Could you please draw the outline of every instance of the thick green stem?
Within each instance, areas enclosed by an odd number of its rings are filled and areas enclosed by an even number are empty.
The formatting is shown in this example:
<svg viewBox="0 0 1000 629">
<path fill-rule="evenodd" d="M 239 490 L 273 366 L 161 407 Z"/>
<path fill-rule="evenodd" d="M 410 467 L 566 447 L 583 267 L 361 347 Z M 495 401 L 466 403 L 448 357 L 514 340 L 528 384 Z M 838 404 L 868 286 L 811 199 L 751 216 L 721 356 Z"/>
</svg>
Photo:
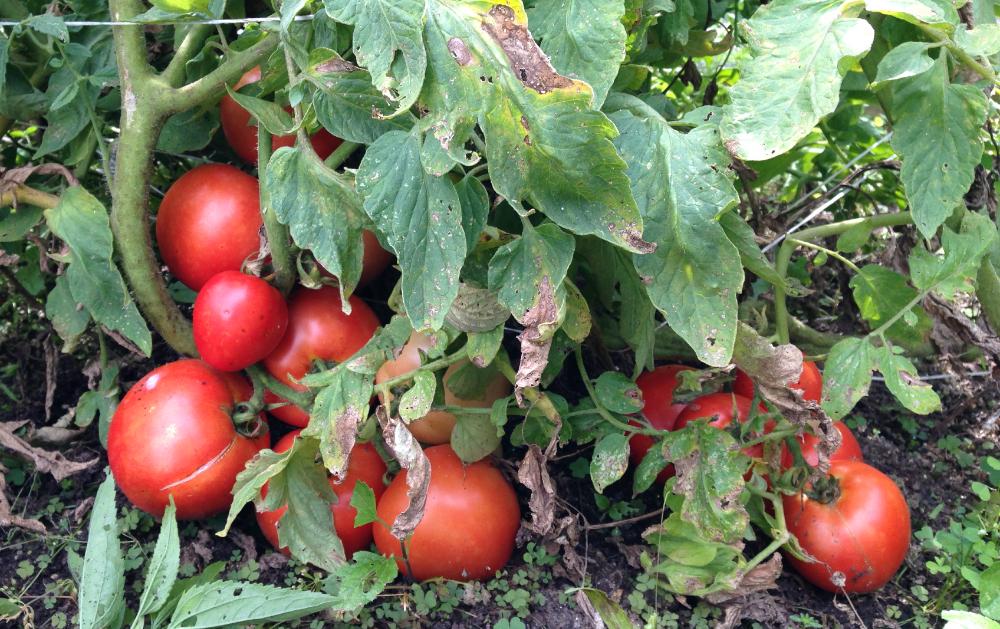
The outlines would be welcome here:
<svg viewBox="0 0 1000 629">
<path fill-rule="evenodd" d="M 174 55 L 160 76 L 172 87 L 178 88 L 184 84 L 186 64 L 200 50 L 202 45 L 212 31 L 212 26 L 203 24 L 198 24 L 190 27 L 180 44 L 175 50 Z"/>
<path fill-rule="evenodd" d="M 252 378 L 261 382 L 266 389 L 290 403 L 307 411 L 311 408 L 313 401 L 313 395 L 308 391 L 301 391 L 293 388 L 275 378 L 269 373 L 257 365 L 253 365 L 245 370 L 250 374 Z"/>
<path fill-rule="evenodd" d="M 271 255 L 272 264 L 275 270 L 275 284 L 282 293 L 287 295 L 295 283 L 296 273 L 289 240 L 288 228 L 280 222 L 270 204 L 266 186 L 262 184 L 260 188 L 260 206 Z M 258 174 L 262 178 L 267 169 L 271 151 L 271 135 L 262 125 L 258 125 Z"/>
<path fill-rule="evenodd" d="M 1000 330 L 1000 278 L 988 254 L 982 261 L 977 277 L 976 293 L 981 305 L 983 314 L 995 333 Z"/>
<path fill-rule="evenodd" d="M 345 141 L 324 160 L 325 165 L 334 171 L 349 158 L 361 145 L 357 143 Z"/>
<path fill-rule="evenodd" d="M 13 189 L 0 194 L 0 207 L 4 207 L 20 203 L 35 206 L 44 209 L 54 208 L 59 203 L 59 197 L 24 185 L 19 185 Z"/>
<path fill-rule="evenodd" d="M 805 229 L 796 232 L 794 240 L 786 239 L 780 247 L 775 260 L 775 269 L 782 278 L 787 277 L 788 267 L 797 242 L 811 242 L 823 238 L 841 234 L 849 229 L 863 225 L 873 230 L 882 227 L 912 224 L 912 216 L 909 211 L 847 220 Z M 790 342 L 789 321 L 785 291 L 779 286 L 775 286 L 775 314 L 776 334 L 780 343 L 786 344 Z"/>
</svg>

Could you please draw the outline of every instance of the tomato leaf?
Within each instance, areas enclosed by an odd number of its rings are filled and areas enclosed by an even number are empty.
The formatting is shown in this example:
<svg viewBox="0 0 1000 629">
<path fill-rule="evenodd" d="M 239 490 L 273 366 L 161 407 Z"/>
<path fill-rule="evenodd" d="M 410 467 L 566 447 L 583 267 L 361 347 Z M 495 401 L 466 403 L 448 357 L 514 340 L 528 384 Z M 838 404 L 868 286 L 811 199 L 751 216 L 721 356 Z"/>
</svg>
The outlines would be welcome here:
<svg viewBox="0 0 1000 629">
<path fill-rule="evenodd" d="M 170 621 L 169 629 L 198 629 L 225 626 L 238 626 L 251 623 L 275 622 L 294 619 L 329 608 L 335 599 L 329 595 L 297 589 L 285 588 L 242 581 L 238 582 L 220 580 L 197 585 L 185 591 L 178 602 Z"/>
<path fill-rule="evenodd" d="M 496 427 L 493 423 L 489 414 L 481 413 L 456 413 L 456 425 L 451 435 L 450 444 L 457 455 L 466 463 L 473 463 L 493 453 L 500 444 L 501 440 Z"/>
<path fill-rule="evenodd" d="M 590 476 L 596 492 L 602 493 L 605 488 L 620 479 L 628 469 L 629 451 L 629 442 L 628 437 L 620 433 L 614 432 L 606 435 L 597 441 L 591 461 L 590 468 Z"/>
<path fill-rule="evenodd" d="M 993 23 L 984 23 L 976 26 L 970 30 L 965 28 L 960 28 L 955 31 L 954 38 L 957 45 L 973 56 L 991 56 L 1000 52 L 1000 25 Z"/>
<path fill-rule="evenodd" d="M 427 57 L 422 36 L 423 22 L 426 10 L 426 0 L 367 0 L 361 3 L 350 0 L 325 0 L 326 12 L 337 21 L 354 25 L 353 49 L 360 64 L 369 70 L 374 86 L 389 100 L 397 103 L 396 113 L 403 113 L 416 101 L 421 89 L 427 67 Z"/>
<path fill-rule="evenodd" d="M 250 113 L 251 117 L 273 135 L 287 135 L 296 132 L 296 126 L 292 115 L 285 111 L 283 107 L 274 102 L 254 97 L 234 90 L 228 86 L 226 88 L 229 95 L 241 107 Z"/>
<path fill-rule="evenodd" d="M 863 338 L 847 338 L 840 341 L 832 347 L 824 365 L 824 379 L 822 408 L 835 420 L 845 416 L 869 390 L 873 372 L 877 367 L 877 356 L 870 342 Z"/>
<path fill-rule="evenodd" d="M 564 285 L 566 289 L 566 314 L 560 330 L 575 343 L 583 343 L 590 334 L 592 326 L 592 316 L 586 299 L 573 282 L 566 282 Z"/>
<path fill-rule="evenodd" d="M 928 54 L 931 44 L 924 42 L 905 42 L 890 50 L 879 62 L 875 79 L 871 84 L 872 89 L 877 89 L 890 82 L 921 75 L 931 69 L 934 65 L 934 61 Z"/>
<path fill-rule="evenodd" d="M 915 24 L 950 25 L 956 25 L 959 19 L 953 3 L 948 0 L 865 0 L 865 8 L 869 11 L 892 16 Z"/>
<path fill-rule="evenodd" d="M 324 583 L 325 589 L 335 597 L 331 608 L 342 611 L 354 611 L 374 601 L 389 583 L 393 582 L 398 575 L 398 568 L 395 559 L 366 551 L 360 551 L 355 553 L 351 562 L 337 568 Z"/>
<path fill-rule="evenodd" d="M 668 435 L 669 460 L 673 461 L 677 474 L 673 492 L 685 498 L 680 513 L 682 518 L 695 526 L 705 538 L 726 544 L 735 542 L 741 538 L 750 519 L 740 499 L 745 486 L 743 475 L 747 468 L 747 457 L 737 449 L 735 439 L 727 432 L 708 425 L 706 421 L 696 421 Z"/>
<path fill-rule="evenodd" d="M 142 618 L 146 615 L 155 613 L 163 607 L 169 598 L 177 577 L 180 564 L 180 545 L 178 529 L 175 515 L 176 509 L 171 498 L 162 518 L 160 532 L 147 570 L 144 588 L 140 598 L 135 620 L 131 627 L 138 628 L 143 626 Z"/>
<path fill-rule="evenodd" d="M 491 364 L 501 346 L 504 334 L 504 326 L 501 324 L 489 331 L 468 334 L 468 340 L 466 346 L 466 350 L 470 361 L 478 367 L 484 367 Z"/>
<path fill-rule="evenodd" d="M 420 370 L 414 375 L 413 382 L 409 389 L 401 396 L 399 404 L 399 414 L 405 421 L 410 422 L 418 420 L 429 413 L 433 403 L 436 387 L 436 379 L 434 373 L 426 370 Z"/>
<path fill-rule="evenodd" d="M 565 316 L 566 290 L 563 282 L 572 259 L 575 245 L 574 238 L 555 225 L 548 223 L 535 228 L 525 221 L 521 237 L 499 248 L 489 263 L 489 287 L 497 292 L 497 298 L 525 328 L 520 337 L 521 358 L 515 383 L 515 392 L 520 402 L 520 390 L 538 385 L 547 362 L 553 336 Z"/>
<path fill-rule="evenodd" d="M 402 286 L 403 305 L 417 330 L 440 329 L 450 305 L 458 293 L 459 276 L 466 253 L 466 237 L 462 223 L 461 201 L 451 178 L 428 175 L 421 164 L 419 137 L 398 131 L 391 131 L 381 136 L 367 151 L 358 172 L 358 189 L 364 198 L 364 209 L 374 222 L 380 239 L 396 254 L 403 275 Z"/>
<path fill-rule="evenodd" d="M 605 627 L 609 629 L 634 629 L 635 626 L 628 615 L 619 604 L 609 598 L 607 594 L 601 590 L 593 588 L 582 588 L 581 590 L 589 601 L 593 605 Z"/>
<path fill-rule="evenodd" d="M 265 449 L 257 454 L 236 477 L 236 481 L 232 490 L 233 497 L 224 527 L 216 534 L 220 536 L 226 536 L 233 523 L 245 505 L 251 502 L 260 502 L 261 489 L 271 478 L 284 471 L 288 464 L 292 454 L 292 450 L 281 453 L 277 453 L 269 449 Z M 281 505 L 280 501 L 275 506 Z"/>
<path fill-rule="evenodd" d="M 529 26 L 534 37 L 540 41 L 543 51 L 549 56 L 554 67 L 563 75 L 583 79 L 593 88 L 593 108 L 600 109 L 625 57 L 626 32 L 622 20 L 625 8 L 622 0 L 600 0 L 596 2 L 576 0 L 552 0 L 535 5 L 528 13 Z"/>
<path fill-rule="evenodd" d="M 649 449 L 636 468 L 634 472 L 633 483 L 633 496 L 636 496 L 646 491 L 652 486 L 660 472 L 664 470 L 668 464 L 664 456 L 664 445 L 662 441 L 657 440 Z"/>
<path fill-rule="evenodd" d="M 975 85 L 957 85 L 949 82 L 947 55 L 941 55 L 931 70 L 922 75 L 894 82 L 893 97 L 894 134 L 890 144 L 903 160 L 900 174 L 916 226 L 927 239 L 933 237 L 939 227 L 963 201 L 963 196 L 972 184 L 975 166 L 979 164 L 983 149 L 980 131 L 986 119 L 987 101 L 985 94 Z"/>
<path fill-rule="evenodd" d="M 654 246 L 642 239 L 642 220 L 630 194 L 623 164 L 611 144 L 616 129 L 604 115 L 591 108 L 593 93 L 589 85 L 557 74 L 529 33 L 521 0 L 504 4 L 455 2 L 451 0 L 435 0 L 429 3 L 425 30 L 429 67 L 421 100 L 428 113 L 422 123 L 457 161 L 477 122 L 483 130 L 491 182 L 498 193 L 522 212 L 521 201 L 528 201 L 561 227 L 578 234 L 592 234 L 632 251 L 651 251 Z"/>
<path fill-rule="evenodd" d="M 944 253 L 942 258 L 922 248 L 914 250 L 909 259 L 912 283 L 922 291 L 933 291 L 947 299 L 952 299 L 956 294 L 971 291 L 982 259 L 989 251 L 997 239 L 997 229 L 989 217 L 976 213 L 967 213 L 963 220 L 958 234 L 945 226 L 941 237 Z"/>
<path fill-rule="evenodd" d="M 79 626 L 83 629 L 96 629 L 121 623 L 125 610 L 124 590 L 125 586 L 125 567 L 120 543 L 115 502 L 115 482 L 109 471 L 107 476 L 98 489 L 91 513 L 88 529 L 88 534 L 79 587 L 78 603 L 79 607 Z"/>
<path fill-rule="evenodd" d="M 355 528 L 360 527 L 371 523 L 377 521 L 378 517 L 376 509 L 376 498 L 373 490 L 368 484 L 361 480 L 357 480 L 353 489 L 350 503 L 356 512 L 354 523 Z"/>
<path fill-rule="evenodd" d="M 852 64 L 867 53 L 873 41 L 874 31 L 867 21 L 855 17 L 862 7 L 846 1 L 814 0 L 780 0 L 759 8 L 746 25 L 751 52 L 739 66 L 741 78 L 730 92 L 731 102 L 725 109 L 720 129 L 726 148 L 743 160 L 766 160 L 789 150 L 815 127 L 817 122 L 835 109 L 839 101 L 841 80 Z"/>
<path fill-rule="evenodd" d="M 915 366 L 905 357 L 896 353 L 890 345 L 876 348 L 879 370 L 884 376 L 886 386 L 906 409 L 918 414 L 925 415 L 941 409 L 941 400 L 930 385 L 919 380 Z"/>
<path fill-rule="evenodd" d="M 107 211 L 99 201 L 82 187 L 74 186 L 63 193 L 57 206 L 44 212 L 49 228 L 69 246 L 68 265 L 65 275 L 71 296 L 75 302 L 83 304 L 95 321 L 121 334 L 134 343 L 147 356 L 152 352 L 152 337 L 113 260 L 113 240 Z"/>
<path fill-rule="evenodd" d="M 368 416 L 369 402 L 373 392 L 373 375 L 352 371 L 343 363 L 325 374 L 329 378 L 324 387 L 317 393 L 310 416 L 309 424 L 303 431 L 303 436 L 314 436 L 319 438 L 319 448 L 325 467 L 335 479 L 343 479 L 346 473 L 350 454 L 355 444 L 358 426 Z M 308 386 L 309 380 L 303 380 Z"/>
<path fill-rule="evenodd" d="M 738 250 L 742 263 L 745 268 L 774 286 L 783 288 L 788 294 L 796 294 L 795 290 L 782 275 L 778 274 L 769 260 L 765 257 L 756 241 L 754 231 L 741 216 L 734 211 L 729 211 L 722 214 L 719 218 L 719 223 L 729 239 Z"/>
<path fill-rule="evenodd" d="M 356 286 L 361 275 L 363 255 L 363 242 L 362 238 L 363 218 L 361 200 L 346 176 L 331 171 L 311 152 L 285 147 L 277 150 L 268 162 L 264 180 L 267 199 L 266 209 L 272 208 L 279 220 L 288 226 L 293 239 L 298 246 L 310 250 L 323 267 L 338 278 L 342 303 L 345 313 L 351 311 L 348 299 Z"/>
<path fill-rule="evenodd" d="M 80 336 L 84 333 L 91 319 L 89 312 L 84 308 L 79 308 L 71 293 L 66 275 L 60 275 L 56 279 L 54 288 L 48 294 L 45 305 L 45 315 L 63 341 L 63 351 L 69 353 L 75 348 Z"/>
<path fill-rule="evenodd" d="M 893 316 L 917 296 L 917 291 L 908 285 L 905 277 L 887 268 L 874 264 L 863 266 L 850 281 L 853 297 L 862 317 L 875 329 Z M 913 309 L 916 318 L 913 324 L 908 323 L 903 319 L 898 320 L 885 331 L 886 336 L 902 344 L 918 344 L 926 340 L 933 324 L 930 318 L 922 307 L 916 305 Z"/>
<path fill-rule="evenodd" d="M 657 549 L 657 555 L 664 559 L 651 569 L 668 590 L 682 595 L 705 596 L 711 593 L 729 589 L 737 580 L 744 564 L 740 543 L 729 544 L 715 540 L 702 534 L 697 525 L 687 521 L 675 511 L 661 524 L 643 532 L 643 538 Z"/>
<path fill-rule="evenodd" d="M 652 302 L 665 316 L 671 327 L 694 349 L 700 360 L 712 366 L 727 365 L 732 355 L 738 317 L 737 298 L 744 279 L 739 253 L 719 223 L 718 216 L 738 203 L 738 197 L 728 172 L 728 159 L 718 140 L 717 131 L 709 127 L 698 128 L 685 135 L 671 128 L 662 117 L 638 99 L 615 95 L 606 105 L 621 133 L 615 143 L 627 163 L 633 191 L 646 225 L 646 235 L 658 244 L 656 252 L 634 256 L 634 263 Z"/>
<path fill-rule="evenodd" d="M 383 437 L 390 451 L 406 472 L 406 477 L 408 504 L 407 508 L 399 514 L 391 525 L 391 534 L 400 540 L 404 540 L 412 533 L 423 517 L 431 474 L 430 463 L 416 439 L 400 419 L 386 416 L 384 407 L 380 406 L 376 411 L 383 429 Z"/>
<path fill-rule="evenodd" d="M 620 373 L 612 371 L 608 371 L 601 374 L 595 382 L 595 389 L 599 403 L 612 412 L 624 414 L 636 413 L 642 410 L 643 406 L 642 392 L 633 380 Z"/>
</svg>

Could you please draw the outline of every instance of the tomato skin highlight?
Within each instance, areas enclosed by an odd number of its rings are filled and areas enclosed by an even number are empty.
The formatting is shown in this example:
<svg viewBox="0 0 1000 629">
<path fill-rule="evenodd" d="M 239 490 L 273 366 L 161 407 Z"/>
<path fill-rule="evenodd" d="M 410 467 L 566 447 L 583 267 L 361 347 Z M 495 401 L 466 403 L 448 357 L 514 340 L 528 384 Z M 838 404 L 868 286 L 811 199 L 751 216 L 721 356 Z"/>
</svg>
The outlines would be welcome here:
<svg viewBox="0 0 1000 629">
<path fill-rule="evenodd" d="M 514 489 L 497 468 L 487 459 L 465 466 L 449 445 L 439 445 L 424 450 L 432 466 L 424 516 L 407 542 L 409 563 L 413 571 L 410 575 L 403 559 L 400 544 L 387 527 L 377 521 L 374 527 L 374 539 L 379 552 L 386 556 L 395 557 L 401 572 L 419 581 L 440 577 L 460 581 L 480 580 L 490 577 L 505 566 L 513 551 L 515 539 L 520 523 L 520 510 Z M 380 518 L 390 526 L 409 503 L 406 493 L 406 473 L 405 469 L 392 481 L 379 501 L 377 511 Z"/>
<path fill-rule="evenodd" d="M 842 589 L 833 584 L 832 575 L 836 572 L 843 573 L 847 581 L 842 590 L 850 593 L 865 593 L 875 591 L 888 583 L 904 561 L 909 547 L 911 529 L 909 510 L 902 492 L 890 478 L 875 468 L 858 461 L 833 461 L 829 473 L 840 482 L 840 496 L 826 505 L 803 494 L 782 497 L 788 531 L 795 535 L 803 549 L 819 561 L 807 562 L 786 555 L 788 563 L 809 582 L 825 590 L 837 592 Z"/>
<path fill-rule="evenodd" d="M 804 400 L 820 403 L 823 383 L 822 376 L 816 363 L 812 361 L 804 360 L 801 376 L 798 381 L 790 385 L 790 388 L 802 391 Z M 734 393 L 752 399 L 754 395 L 754 384 L 751 378 L 743 371 L 737 369 L 732 388 Z"/>
<path fill-rule="evenodd" d="M 211 366 L 222 371 L 238 371 L 256 363 L 268 356 L 283 338 L 288 322 L 288 309 L 280 292 L 262 279 L 236 271 L 223 271 L 208 281 L 199 292 L 194 304 L 193 321 L 194 340 L 202 359 Z"/>
<path fill-rule="evenodd" d="M 156 222 L 156 237 L 162 259 L 175 277 L 193 290 L 198 291 L 213 276 L 223 271 L 239 271 L 247 258 L 259 251 L 260 244 L 259 231 L 263 223 L 259 206 L 259 187 L 256 179 L 232 166 L 221 164 L 205 164 L 188 171 L 170 186 L 160 206 Z"/>
<path fill-rule="evenodd" d="M 339 484 L 330 479 L 330 485 L 337 498 L 337 502 L 330 507 L 336 532 L 344 547 L 346 558 L 350 559 L 355 552 L 369 548 L 373 540 L 372 524 L 354 528 L 354 521 L 357 513 L 350 503 L 357 481 L 362 481 L 372 489 L 377 500 L 385 490 L 384 476 L 387 467 L 375 448 L 371 443 L 357 443 L 351 451 L 347 471 L 343 482 Z M 290 555 L 289 548 L 279 546 L 277 524 L 288 508 L 287 504 L 273 511 L 256 512 L 256 517 L 261 531 L 274 548 L 287 555 Z M 294 430 L 283 437 L 273 448 L 278 453 L 288 450 L 302 430 Z M 268 487 L 266 483 L 262 489 L 262 495 L 266 496 Z"/>
<path fill-rule="evenodd" d="M 444 388 L 444 404 L 452 406 L 459 406 L 467 408 L 490 408 L 495 401 L 508 395 L 512 389 L 508 380 L 498 372 L 487 385 L 481 399 L 463 399 L 449 389 L 447 384 L 452 375 L 471 364 L 467 359 L 448 366 L 443 376 Z M 421 363 L 420 352 L 428 350 L 433 344 L 432 337 L 414 331 L 400 352 L 398 357 L 383 364 L 376 373 L 375 379 L 376 385 L 417 369 Z M 449 442 L 457 420 L 453 413 L 445 411 L 431 411 L 423 417 L 408 424 L 409 431 L 423 444 L 437 445 Z M 380 400 L 383 405 L 389 405 L 393 398 L 392 393 L 380 394 Z"/>
<path fill-rule="evenodd" d="M 849 428 L 841 421 L 834 421 L 833 426 L 841 435 L 841 445 L 830 456 L 830 461 L 845 460 L 863 461 L 864 459 L 859 442 Z M 804 460 L 811 466 L 815 467 L 818 463 L 818 454 L 815 447 L 819 442 L 819 438 L 815 435 L 808 433 L 797 437 Z M 782 448 L 781 467 L 786 470 L 794 466 L 794 456 L 786 444 Z"/>
<path fill-rule="evenodd" d="M 237 433 L 230 415 L 236 403 L 250 398 L 251 386 L 240 376 L 218 372 L 199 360 L 185 359 L 163 365 L 148 373 L 127 392 L 111 420 L 108 436 L 108 460 L 117 484 L 133 505 L 157 517 L 161 517 L 172 493 L 179 520 L 199 519 L 224 512 L 232 502 L 231 490 L 237 475 L 258 451 L 267 446 L 269 437 L 266 433 L 255 440 Z"/>
<path fill-rule="evenodd" d="M 343 314 L 338 287 L 324 286 L 318 289 L 297 288 L 291 295 L 288 302 L 288 325 L 285 333 L 275 349 L 262 362 L 271 375 L 296 390 L 305 391 L 305 387 L 293 381 L 303 377 L 311 368 L 314 360 L 342 362 L 363 347 L 379 327 L 379 322 L 373 311 L 361 300 L 354 295 L 349 299 L 352 310 L 350 315 Z M 308 414 L 296 406 L 289 404 L 269 411 L 280 420 L 293 426 L 304 427 L 308 424 Z M 264 398 L 269 404 L 281 401 L 278 396 L 270 393 Z"/>
<path fill-rule="evenodd" d="M 250 112 L 241 107 L 227 92 L 220 101 L 220 117 L 223 133 L 232 150 L 245 162 L 252 165 L 257 165 L 258 157 L 258 128 L 256 124 L 250 124 L 251 116 Z M 321 159 L 325 159 L 342 143 L 341 139 L 334 136 L 321 127 L 309 138 L 314 150 Z M 260 81 L 262 76 L 261 67 L 257 66 L 246 72 L 232 88 L 235 92 L 246 85 Z M 272 152 L 282 147 L 292 147 L 295 142 L 295 134 L 280 136 L 272 135 Z"/>
<path fill-rule="evenodd" d="M 673 394 L 678 384 L 678 373 L 693 369 L 682 365 L 662 365 L 637 377 L 636 384 L 641 390 L 644 403 L 642 414 L 653 428 L 670 431 L 675 428 L 677 418 L 687 405 L 673 402 Z M 633 466 L 637 466 L 642 460 L 655 442 L 652 436 L 641 434 L 633 434 L 630 439 L 630 460 Z M 658 474 L 656 481 L 661 484 L 674 475 L 673 465 L 668 465 Z M 629 425 L 642 426 L 639 422 L 632 420 Z"/>
</svg>

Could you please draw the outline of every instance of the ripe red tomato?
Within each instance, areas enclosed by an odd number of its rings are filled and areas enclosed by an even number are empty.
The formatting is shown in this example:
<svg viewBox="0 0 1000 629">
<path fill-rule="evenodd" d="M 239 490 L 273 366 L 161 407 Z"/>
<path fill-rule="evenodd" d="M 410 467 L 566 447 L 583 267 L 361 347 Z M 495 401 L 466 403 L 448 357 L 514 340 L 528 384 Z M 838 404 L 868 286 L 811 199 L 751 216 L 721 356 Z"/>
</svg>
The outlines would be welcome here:
<svg viewBox="0 0 1000 629">
<path fill-rule="evenodd" d="M 515 537 L 520 524 L 520 510 L 515 492 L 509 482 L 491 462 L 484 460 L 465 466 L 449 445 L 439 445 L 424 450 L 432 466 L 424 516 L 407 542 L 407 552 L 412 575 L 403 561 L 400 543 L 383 524 L 377 523 L 374 528 L 375 543 L 380 553 L 396 558 L 400 571 L 419 581 L 440 577 L 454 580 L 467 581 L 488 578 L 505 565 L 513 552 Z M 407 493 L 405 469 L 389 485 L 378 504 L 378 516 L 390 526 L 409 503 Z"/>
<path fill-rule="evenodd" d="M 161 256 L 172 274 L 187 286 L 196 291 L 215 275 L 226 270 L 239 271 L 247 258 L 258 252 L 260 245 L 259 233 L 262 223 L 259 205 L 258 180 L 232 166 L 221 164 L 205 164 L 197 167 L 186 173 L 170 186 L 160 206 L 156 222 L 156 235 Z"/>
<path fill-rule="evenodd" d="M 911 529 L 908 506 L 902 493 L 892 480 L 875 468 L 858 461 L 833 461 L 829 474 L 839 485 L 839 491 L 825 492 L 821 489 L 818 493 L 829 493 L 828 502 L 824 503 L 806 493 L 782 497 L 788 531 L 795 535 L 803 549 L 815 558 L 817 562 L 805 562 L 789 556 L 788 561 L 806 580 L 823 589 L 834 592 L 842 590 L 834 582 L 834 575 L 841 572 L 846 581 L 843 590 L 847 592 L 871 592 L 885 585 L 900 567 L 907 553 Z"/>
<path fill-rule="evenodd" d="M 859 443 L 849 428 L 842 421 L 837 421 L 832 424 L 841 434 L 841 446 L 831 454 L 830 461 L 843 460 L 850 460 L 863 461 L 863 456 Z M 818 462 L 818 454 L 815 448 L 820 439 L 812 433 L 801 435 L 798 439 L 803 457 L 810 466 L 816 466 Z M 781 463 L 782 469 L 790 469 L 794 463 L 794 457 L 787 445 L 783 445 Z"/>
<path fill-rule="evenodd" d="M 368 485 L 373 491 L 377 500 L 385 490 L 384 476 L 387 467 L 375 448 L 371 443 L 357 443 L 351 452 L 346 475 L 342 483 L 335 483 L 331 478 L 330 483 L 338 501 L 330 507 L 336 532 L 344 547 L 346 557 L 350 559 L 355 552 L 366 549 L 371 545 L 373 533 L 371 524 L 355 528 L 354 523 L 357 513 L 350 503 L 356 483 L 360 480 Z M 283 506 L 273 511 L 256 512 L 256 517 L 261 530 L 272 546 L 285 554 L 289 554 L 289 549 L 279 546 L 277 526 L 278 522 L 288 510 L 288 506 Z M 289 449 L 301 431 L 295 430 L 285 435 L 273 448 L 275 452 L 283 452 Z M 262 490 L 262 495 L 267 496 L 268 487 L 266 483 Z"/>
<path fill-rule="evenodd" d="M 247 163 L 256 165 L 258 158 L 258 129 L 256 123 L 250 123 L 250 113 L 241 107 L 227 92 L 220 101 L 220 115 L 223 132 L 228 142 L 236 154 Z M 314 150 L 321 159 L 325 159 L 341 144 L 342 140 L 332 135 L 321 127 L 310 139 Z M 233 87 L 234 92 L 247 85 L 261 80 L 261 68 L 258 66 L 246 72 Z M 272 151 L 281 147 L 294 146 L 295 134 L 282 136 L 272 135 Z"/>
<path fill-rule="evenodd" d="M 803 361 L 803 367 L 801 375 L 798 381 L 789 387 L 803 392 L 803 399 L 819 403 L 822 395 L 822 376 L 815 362 L 811 361 Z M 733 392 L 752 399 L 754 394 L 754 384 L 750 377 L 741 370 L 737 370 L 733 386 Z"/>
<path fill-rule="evenodd" d="M 271 375 L 297 390 L 306 390 L 303 386 L 293 382 L 308 373 L 314 360 L 341 362 L 349 358 L 367 343 L 379 326 L 378 318 L 365 303 L 355 296 L 350 297 L 351 315 L 342 313 L 339 288 L 331 286 L 324 286 L 318 289 L 297 288 L 288 301 L 288 326 L 284 336 L 272 353 L 264 359 L 264 365 Z M 308 413 L 290 404 L 270 411 L 274 416 L 291 425 L 302 427 L 308 424 Z M 265 398 L 270 404 L 281 400 L 276 395 L 270 394 Z"/>
<path fill-rule="evenodd" d="M 467 368 L 472 363 L 461 361 L 448 367 L 443 376 L 444 388 L 444 404 L 469 408 L 490 408 L 495 401 L 508 395 L 511 389 L 509 381 L 497 371 L 485 388 L 482 398 L 472 400 L 459 397 L 446 384 L 459 369 Z M 384 363 L 376 373 L 375 382 L 380 383 L 410 372 L 418 368 L 421 363 L 420 352 L 429 349 L 432 345 L 431 337 L 414 331 L 397 358 Z M 410 423 L 408 426 L 412 434 L 422 443 L 435 445 L 449 442 L 457 420 L 454 414 L 444 411 L 432 411 L 423 417 Z M 386 394 L 380 398 L 383 404 L 391 404 L 392 394 Z"/>
<path fill-rule="evenodd" d="M 673 430 L 678 416 L 686 408 L 686 404 L 673 403 L 673 393 L 678 383 L 678 374 L 692 368 L 681 365 L 663 365 L 643 374 L 635 381 L 642 393 L 644 404 L 642 412 L 652 427 L 661 430 Z M 633 465 L 638 465 L 643 459 L 654 442 L 653 437 L 641 434 L 633 434 L 629 441 L 630 445 L 630 460 Z M 669 465 L 659 473 L 656 480 L 662 484 L 673 475 L 673 467 Z M 630 425 L 641 426 L 640 422 L 630 421 Z"/>
<path fill-rule="evenodd" d="M 238 371 L 256 363 L 268 356 L 282 339 L 288 322 L 288 311 L 283 297 L 279 291 L 262 279 L 236 271 L 223 271 L 212 278 L 203 286 L 194 303 L 193 332 L 196 346 L 203 360 L 211 366 L 222 371 Z"/>
<path fill-rule="evenodd" d="M 734 416 L 734 405 L 740 424 L 749 420 L 751 412 L 752 399 L 731 393 L 724 393 L 720 392 L 699 397 L 687 405 L 677 418 L 674 430 L 679 430 L 683 428 L 689 423 L 697 419 L 710 418 L 709 425 L 719 428 L 726 428 L 732 423 Z M 760 458 L 763 454 L 763 444 L 758 444 L 742 450 L 749 457 Z M 763 406 L 758 406 L 760 411 L 767 411 Z"/>
<path fill-rule="evenodd" d="M 108 436 L 108 459 L 116 482 L 133 505 L 157 517 L 161 516 L 168 503 L 168 496 L 173 495 L 178 519 L 199 519 L 225 511 L 231 503 L 231 491 L 237 475 L 254 455 L 269 444 L 268 433 L 253 440 L 237 432 L 231 417 L 235 403 L 249 399 L 252 387 L 241 376 L 219 372 L 198 360 L 187 359 L 166 364 L 151 371 L 130 389 L 119 405 L 111 421 Z"/>
</svg>

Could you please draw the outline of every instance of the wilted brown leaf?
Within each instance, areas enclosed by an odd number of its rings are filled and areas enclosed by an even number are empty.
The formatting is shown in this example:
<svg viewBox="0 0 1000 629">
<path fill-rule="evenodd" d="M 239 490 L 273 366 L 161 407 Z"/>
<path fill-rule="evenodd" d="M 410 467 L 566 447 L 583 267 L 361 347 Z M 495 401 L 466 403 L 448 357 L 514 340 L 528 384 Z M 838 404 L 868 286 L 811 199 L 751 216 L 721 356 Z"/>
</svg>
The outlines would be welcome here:
<svg viewBox="0 0 1000 629">
<path fill-rule="evenodd" d="M 531 522 L 527 524 L 528 528 L 538 534 L 545 535 L 551 530 L 555 515 L 555 487 L 547 469 L 547 458 L 536 444 L 531 444 L 523 459 L 518 467 L 517 475 L 519 482 L 531 490 L 529 505 L 532 516 Z"/>
<path fill-rule="evenodd" d="M 88 461 L 76 462 L 67 459 L 60 453 L 34 447 L 13 433 L 28 422 L 24 420 L 16 422 L 0 422 L 0 446 L 5 448 L 24 458 L 32 461 L 38 471 L 51 474 L 58 481 L 84 470 L 95 464 L 100 459 L 96 458 Z"/>
<path fill-rule="evenodd" d="M 409 503 L 406 509 L 398 515 L 392 525 L 391 532 L 398 539 L 403 540 L 411 534 L 423 517 L 431 474 L 430 463 L 416 439 L 399 417 L 389 417 L 381 405 L 376 412 L 379 422 L 383 429 L 383 436 L 390 451 L 406 472 L 407 492 Z"/>
</svg>

